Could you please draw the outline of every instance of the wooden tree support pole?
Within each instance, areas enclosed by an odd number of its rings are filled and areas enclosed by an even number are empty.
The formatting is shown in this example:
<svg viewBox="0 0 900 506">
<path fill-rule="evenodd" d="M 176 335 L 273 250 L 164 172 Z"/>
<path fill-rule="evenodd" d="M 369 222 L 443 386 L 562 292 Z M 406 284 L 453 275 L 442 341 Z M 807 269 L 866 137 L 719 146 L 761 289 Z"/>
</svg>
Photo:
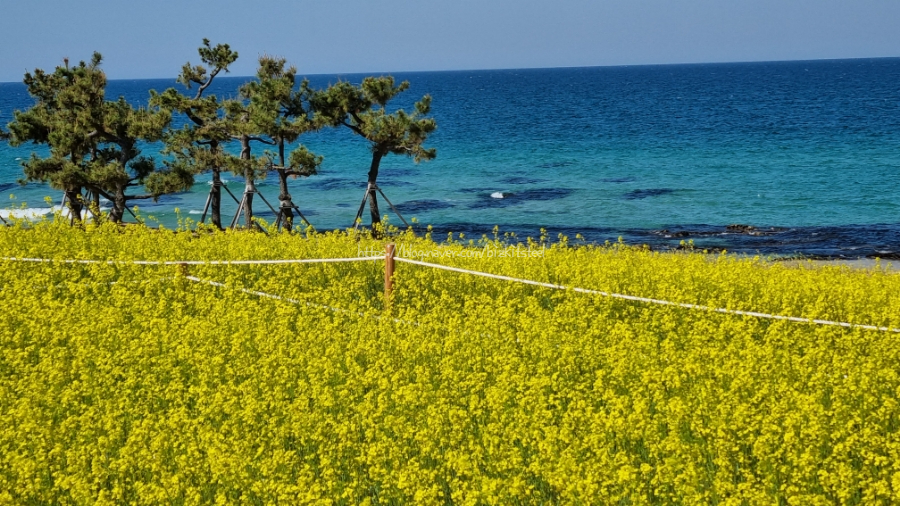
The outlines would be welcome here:
<svg viewBox="0 0 900 506">
<path fill-rule="evenodd" d="M 395 264 L 395 244 L 389 243 L 385 245 L 385 308 L 388 312 L 391 307 L 393 287 L 393 279 Z"/>
</svg>

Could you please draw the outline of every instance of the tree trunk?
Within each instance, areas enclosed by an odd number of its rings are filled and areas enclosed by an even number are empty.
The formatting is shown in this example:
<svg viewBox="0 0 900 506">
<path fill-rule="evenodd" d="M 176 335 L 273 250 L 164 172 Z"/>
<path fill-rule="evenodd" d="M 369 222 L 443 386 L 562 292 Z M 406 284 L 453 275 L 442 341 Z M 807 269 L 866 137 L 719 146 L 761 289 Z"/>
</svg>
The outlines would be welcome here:
<svg viewBox="0 0 900 506">
<path fill-rule="evenodd" d="M 216 228 L 222 229 L 221 214 L 221 175 L 218 168 L 212 168 L 212 185 L 210 197 L 210 205 L 211 221 Z"/>
<path fill-rule="evenodd" d="M 127 204 L 127 200 L 125 192 L 127 188 L 127 167 L 129 160 L 128 156 L 134 149 L 134 141 L 125 142 L 124 140 L 119 143 L 121 148 L 121 155 L 119 161 L 119 167 L 124 180 L 115 182 L 115 191 L 113 195 L 113 208 L 110 214 L 110 220 L 117 224 L 123 221 Z"/>
<path fill-rule="evenodd" d="M 280 206 L 280 211 L 282 212 L 284 229 L 290 232 L 292 228 L 294 216 L 292 206 L 292 199 L 287 187 L 287 171 L 283 168 L 279 168 L 277 171 L 279 178 L 280 192 L 279 196 Z"/>
<path fill-rule="evenodd" d="M 82 220 L 83 203 L 81 193 L 81 187 L 70 187 L 64 191 L 66 200 L 70 211 L 70 215 L 74 223 L 75 222 L 81 222 Z"/>
<path fill-rule="evenodd" d="M 370 213 L 373 227 L 377 223 L 381 224 L 380 212 L 378 206 L 375 187 L 379 171 L 380 162 L 384 154 L 376 150 L 373 154 L 372 161 L 368 175 L 368 195 L 370 207 Z"/>
<path fill-rule="evenodd" d="M 242 200 L 243 204 L 243 210 L 245 218 L 245 225 L 247 229 L 250 229 L 253 225 L 252 203 L 255 189 L 255 186 L 249 169 L 245 174 L 246 182 L 244 195 Z"/>
<path fill-rule="evenodd" d="M 113 207 L 110 213 L 110 220 L 115 223 L 121 223 L 123 219 L 127 202 L 124 187 L 117 187 L 113 196 Z"/>
<path fill-rule="evenodd" d="M 286 231 L 291 232 L 292 230 L 294 216 L 292 206 L 292 199 L 288 188 L 287 177 L 287 170 L 285 166 L 285 144 L 284 139 L 278 138 L 279 160 L 279 164 L 280 168 L 277 169 L 279 180 L 280 189 L 279 200 L 280 209 L 283 219 L 283 226 Z"/>
<path fill-rule="evenodd" d="M 93 219 L 95 224 L 99 224 L 101 220 L 100 207 L 100 194 L 97 192 L 92 192 L 92 201 L 87 205 L 90 205 L 94 215 Z"/>
<path fill-rule="evenodd" d="M 243 200 L 244 204 L 243 208 L 245 219 L 245 227 L 250 230 L 253 225 L 252 217 L 253 217 L 252 209 L 253 193 L 255 189 L 253 178 L 254 176 L 252 168 L 248 166 L 245 170 L 245 179 L 246 181 L 245 192 Z M 250 137 L 245 134 L 240 136 L 241 150 L 240 156 L 242 160 L 250 160 Z"/>
</svg>

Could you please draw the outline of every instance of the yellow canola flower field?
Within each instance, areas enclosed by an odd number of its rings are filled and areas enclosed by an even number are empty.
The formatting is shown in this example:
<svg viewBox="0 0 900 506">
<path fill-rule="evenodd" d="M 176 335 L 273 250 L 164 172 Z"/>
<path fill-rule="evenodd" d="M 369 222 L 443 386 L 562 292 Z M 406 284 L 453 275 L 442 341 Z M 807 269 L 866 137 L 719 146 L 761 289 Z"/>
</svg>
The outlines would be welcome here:
<svg viewBox="0 0 900 506">
<path fill-rule="evenodd" d="M 383 262 L 194 266 L 62 263 L 61 259 L 140 260 L 221 260 L 355 257 L 384 252 L 384 242 L 345 233 L 272 234 L 171 231 L 91 225 L 83 230 L 52 222 L 0 229 L 0 256 L 48 258 L 52 263 L 0 260 L 0 504 L 894 504 L 900 502 L 900 333 L 771 320 L 650 304 L 530 286 L 397 262 L 391 312 L 383 307 Z M 402 234 L 394 238 L 401 256 L 525 279 L 708 306 L 900 328 L 900 276 L 887 270 L 779 265 L 756 259 L 686 253 L 657 253 L 623 246 L 569 247 L 565 243 L 512 251 L 500 241 L 439 241 Z M 249 292 L 255 291 L 293 299 L 281 300 Z"/>
</svg>

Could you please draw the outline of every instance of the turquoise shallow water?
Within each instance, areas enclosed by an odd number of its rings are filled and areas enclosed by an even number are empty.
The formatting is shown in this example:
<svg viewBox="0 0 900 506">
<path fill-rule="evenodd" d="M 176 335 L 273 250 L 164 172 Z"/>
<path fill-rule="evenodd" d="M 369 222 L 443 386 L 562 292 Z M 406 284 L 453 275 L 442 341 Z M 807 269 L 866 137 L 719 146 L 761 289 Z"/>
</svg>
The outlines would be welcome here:
<svg viewBox="0 0 900 506">
<path fill-rule="evenodd" d="M 386 159 L 379 184 L 407 218 L 414 216 L 442 231 L 455 230 L 478 236 L 496 225 L 520 234 L 537 235 L 540 227 L 574 236 L 578 232 L 593 241 L 624 239 L 667 247 L 688 239 L 706 247 L 754 252 L 835 256 L 892 256 L 900 253 L 900 59 L 416 73 L 394 75 L 413 84 L 400 105 L 406 107 L 423 94 L 430 92 L 439 129 L 430 144 L 438 149 L 438 159 L 418 166 L 402 156 Z M 327 131 L 303 139 L 310 149 L 325 156 L 321 175 L 292 183 L 295 200 L 318 229 L 350 226 L 364 188 L 369 155 L 365 143 L 344 131 Z M 58 200 L 60 195 L 43 185 L 17 186 L 20 172 L 16 158 L 28 157 L 29 148 L 13 149 L 0 143 L 0 198 L 15 206 L 46 209 L 45 196 Z M 209 177 L 201 176 L 194 190 L 140 206 L 165 224 L 173 224 L 175 206 L 185 215 L 202 209 Z M 135 104 L 146 100 L 149 88 L 161 89 L 175 84 L 170 80 L 111 81 L 108 96 L 123 95 Z M 22 84 L 0 84 L 0 114 L 5 124 L 13 110 L 30 105 Z M 230 95 L 246 78 L 229 77 L 217 81 L 216 94 Z M 258 186 L 274 203 L 278 186 L 270 179 Z M 338 76 L 310 76 L 314 86 L 325 86 Z M 240 177 L 232 177 L 229 187 L 238 193 L 244 187 Z M 363 76 L 351 75 L 342 77 L 356 82 Z M 736 223 L 756 228 L 726 228 Z"/>
</svg>

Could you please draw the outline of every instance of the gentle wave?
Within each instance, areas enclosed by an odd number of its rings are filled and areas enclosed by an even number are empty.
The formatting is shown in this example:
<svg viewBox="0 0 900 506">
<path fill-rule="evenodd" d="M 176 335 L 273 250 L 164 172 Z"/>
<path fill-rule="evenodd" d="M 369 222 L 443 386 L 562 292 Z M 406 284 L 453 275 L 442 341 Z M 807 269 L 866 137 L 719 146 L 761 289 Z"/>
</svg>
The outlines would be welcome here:
<svg viewBox="0 0 900 506">
<path fill-rule="evenodd" d="M 14 209 L 0 210 L 0 217 L 6 218 L 29 219 L 36 219 L 49 214 L 59 208 L 59 206 L 54 206 L 54 208 L 34 208 Z"/>
<path fill-rule="evenodd" d="M 67 217 L 72 214 L 68 207 L 62 207 L 57 205 L 49 208 L 36 208 L 0 209 L 0 217 L 7 219 L 23 219 L 36 220 L 53 213 L 60 212 L 62 216 Z M 82 218 L 89 216 L 89 210 L 82 210 Z M 101 207 L 99 211 L 103 212 L 107 211 L 111 208 L 105 207 Z"/>
</svg>

